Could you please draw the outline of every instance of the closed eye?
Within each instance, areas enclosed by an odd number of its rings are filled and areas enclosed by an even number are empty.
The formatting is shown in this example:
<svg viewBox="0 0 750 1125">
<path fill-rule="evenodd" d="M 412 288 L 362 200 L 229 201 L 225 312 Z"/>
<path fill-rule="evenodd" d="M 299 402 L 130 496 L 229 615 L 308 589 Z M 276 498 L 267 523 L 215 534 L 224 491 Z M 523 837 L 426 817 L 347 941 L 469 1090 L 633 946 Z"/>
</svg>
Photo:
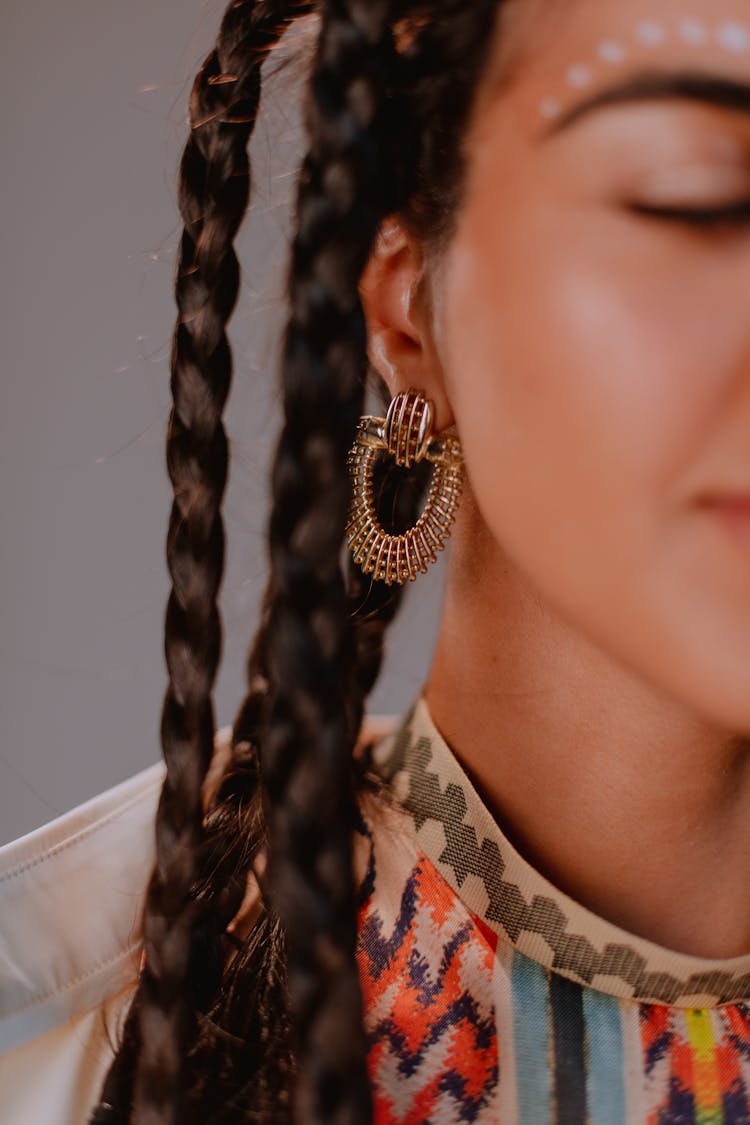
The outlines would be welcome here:
<svg viewBox="0 0 750 1125">
<path fill-rule="evenodd" d="M 682 223 L 692 226 L 708 229 L 739 226 L 750 222 L 750 199 L 743 199 L 722 207 L 704 208 L 658 206 L 646 203 L 635 202 L 627 204 L 627 209 L 634 214 L 661 220 Z"/>
</svg>

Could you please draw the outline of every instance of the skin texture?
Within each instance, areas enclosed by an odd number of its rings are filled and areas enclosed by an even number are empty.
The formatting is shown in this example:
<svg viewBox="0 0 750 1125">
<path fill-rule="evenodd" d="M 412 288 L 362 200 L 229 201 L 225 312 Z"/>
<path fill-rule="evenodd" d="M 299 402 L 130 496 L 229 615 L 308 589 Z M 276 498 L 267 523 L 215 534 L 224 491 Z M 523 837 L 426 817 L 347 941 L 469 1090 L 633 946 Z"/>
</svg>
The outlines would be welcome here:
<svg viewBox="0 0 750 1125">
<path fill-rule="evenodd" d="M 672 34 L 659 47 L 639 45 L 631 31 L 639 19 L 674 23 L 686 14 L 684 4 L 663 0 L 567 0 L 565 5 L 520 0 L 507 9 L 505 30 L 482 82 L 467 140 L 468 181 L 455 235 L 436 261 L 394 217 L 384 228 L 361 284 L 373 362 L 393 391 L 422 387 L 437 405 L 437 429 L 455 425 L 466 459 L 468 482 L 455 528 L 440 632 L 425 690 L 433 718 L 518 849 L 565 892 L 625 929 L 684 953 L 720 959 L 750 952 L 750 816 L 750 555 L 698 501 L 709 491 L 750 489 L 750 221 L 708 231 L 627 211 L 630 202 L 710 208 L 750 198 L 750 115 L 680 99 L 652 100 L 600 109 L 546 140 L 539 104 L 550 95 L 567 104 L 639 68 L 684 69 L 750 81 L 750 53 L 687 45 Z M 565 85 L 567 68 L 594 59 L 598 42 L 628 40 L 627 60 L 598 67 L 586 92 Z M 750 23 L 748 0 L 693 0 L 689 12 L 714 27 L 722 20 Z"/>
</svg>

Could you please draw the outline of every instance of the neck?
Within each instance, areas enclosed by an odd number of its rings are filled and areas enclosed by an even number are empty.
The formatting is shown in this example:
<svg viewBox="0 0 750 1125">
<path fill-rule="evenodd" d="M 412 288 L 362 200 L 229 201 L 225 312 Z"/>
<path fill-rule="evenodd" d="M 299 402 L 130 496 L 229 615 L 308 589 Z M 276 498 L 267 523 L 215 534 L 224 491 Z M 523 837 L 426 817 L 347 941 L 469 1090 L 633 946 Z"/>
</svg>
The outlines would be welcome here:
<svg viewBox="0 0 750 1125">
<path fill-rule="evenodd" d="M 750 897 L 747 893 L 747 871 L 750 858 L 750 744 L 711 725 L 675 699 L 667 697 L 585 639 L 552 613 L 493 544 L 469 551 L 461 535 L 455 536 L 443 618 L 425 694 L 434 722 L 463 765 L 507 836 L 522 855 L 563 891 L 610 922 L 668 948 L 695 956 L 726 958 L 750 953 Z"/>
</svg>

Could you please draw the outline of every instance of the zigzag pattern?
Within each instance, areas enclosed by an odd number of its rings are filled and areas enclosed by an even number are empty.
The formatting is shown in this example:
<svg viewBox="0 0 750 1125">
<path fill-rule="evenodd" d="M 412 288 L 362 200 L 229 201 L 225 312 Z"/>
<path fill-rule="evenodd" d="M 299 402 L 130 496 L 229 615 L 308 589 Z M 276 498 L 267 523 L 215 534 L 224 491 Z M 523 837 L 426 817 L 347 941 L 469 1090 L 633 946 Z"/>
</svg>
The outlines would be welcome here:
<svg viewBox="0 0 750 1125">
<path fill-rule="evenodd" d="M 684 1020 L 702 1018 L 707 1014 L 697 1009 L 688 1010 L 688 1016 L 681 1010 L 655 1004 L 642 1003 L 639 1008 L 639 1024 L 649 1125 L 676 1125 L 707 1121 L 727 1125 L 750 1125 L 747 1085 L 739 1059 L 748 1057 L 748 1038 L 747 1005 L 741 1004 L 716 1011 L 716 1023 L 712 1029 L 716 1044 L 715 1061 L 706 1050 L 698 1051 Z M 710 1113 L 700 1101 L 710 1094 L 717 1108 Z M 735 1035 L 734 1028 L 741 1028 L 740 1036 Z"/>
<path fill-rule="evenodd" d="M 375 1097 L 375 1121 L 380 1125 L 414 1125 L 418 1122 L 473 1122 L 488 1107 L 498 1084 L 498 1057 L 494 1007 L 480 999 L 490 995 L 495 948 L 467 915 L 449 887 L 424 857 L 420 857 L 405 881 L 396 918 L 388 933 L 374 897 L 365 904 L 360 915 L 358 953 L 370 1047 L 369 1062 Z"/>
<path fill-rule="evenodd" d="M 750 974 L 716 970 L 692 973 L 683 980 L 667 972 L 652 971 L 643 955 L 629 944 L 611 942 L 599 952 L 585 935 L 574 931 L 560 903 L 537 893 L 527 904 L 517 885 L 506 877 L 506 864 L 497 841 L 478 834 L 464 788 L 453 780 L 444 789 L 433 762 L 436 747 L 431 738 L 414 730 L 411 718 L 399 730 L 386 759 L 379 762 L 379 769 L 388 782 L 399 772 L 407 771 L 409 790 L 403 804 L 412 817 L 417 833 L 430 821 L 440 825 L 446 844 L 436 862 L 458 892 L 471 874 L 482 880 L 488 899 L 484 920 L 501 925 L 514 945 L 522 932 L 540 934 L 554 954 L 549 964 L 574 979 L 590 985 L 598 977 L 620 978 L 631 992 L 673 1005 L 686 996 L 707 995 L 717 1004 L 744 998 L 750 993 Z"/>
<path fill-rule="evenodd" d="M 612 992 L 611 976 L 586 988 L 569 970 L 586 981 L 606 966 L 618 980 L 648 982 L 648 992 L 671 996 L 685 986 L 643 942 L 601 941 L 602 920 L 596 920 L 596 943 L 585 927 L 590 917 L 557 892 L 523 894 L 514 877 L 525 874 L 479 801 L 447 749 L 435 732 L 428 737 L 408 724 L 394 742 L 384 744 L 377 763 L 399 806 L 376 802 L 363 814 L 358 955 L 364 1002 L 376 1125 L 452 1125 L 459 1122 L 570 1125 L 750 1125 L 750 1002 L 706 1005 L 660 1003 Z M 744 988 L 749 957 L 727 970 L 718 962 L 709 974 L 682 972 L 689 985 Z M 535 956 L 517 947 L 524 933 L 545 935 Z M 427 712 L 421 711 L 422 728 L 428 725 Z"/>
</svg>

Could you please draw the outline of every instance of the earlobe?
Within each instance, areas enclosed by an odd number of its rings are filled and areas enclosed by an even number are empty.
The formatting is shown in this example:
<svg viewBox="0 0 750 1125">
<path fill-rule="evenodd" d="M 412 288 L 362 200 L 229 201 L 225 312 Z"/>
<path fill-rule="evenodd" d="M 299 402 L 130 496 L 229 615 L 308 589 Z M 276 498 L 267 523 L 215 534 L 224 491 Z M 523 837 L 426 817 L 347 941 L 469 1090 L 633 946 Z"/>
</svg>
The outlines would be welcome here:
<svg viewBox="0 0 750 1125">
<path fill-rule="evenodd" d="M 421 243 L 393 217 L 389 217 L 379 233 L 360 282 L 360 293 L 368 329 L 368 352 L 371 363 L 385 381 L 392 397 L 412 387 L 420 389 L 434 402 L 435 418 L 439 428 L 447 428 L 454 420 L 445 394 L 440 366 L 436 353 L 428 314 L 423 304 L 422 291 L 424 260 Z"/>
</svg>

